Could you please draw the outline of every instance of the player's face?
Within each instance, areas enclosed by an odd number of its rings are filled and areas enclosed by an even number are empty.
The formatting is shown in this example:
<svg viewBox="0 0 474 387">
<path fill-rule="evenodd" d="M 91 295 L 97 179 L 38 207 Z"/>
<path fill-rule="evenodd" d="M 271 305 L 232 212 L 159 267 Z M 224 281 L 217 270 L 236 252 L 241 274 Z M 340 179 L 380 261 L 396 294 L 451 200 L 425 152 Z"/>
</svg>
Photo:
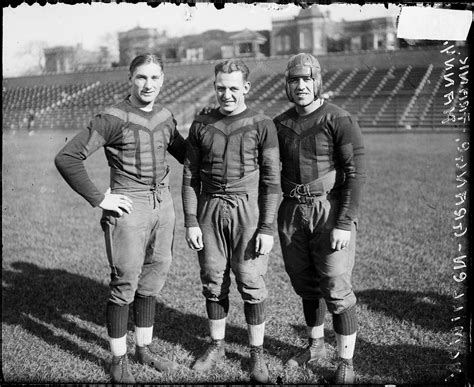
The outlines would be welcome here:
<svg viewBox="0 0 474 387">
<path fill-rule="evenodd" d="M 311 105 L 315 99 L 314 79 L 309 76 L 297 76 L 289 79 L 288 82 L 290 94 L 294 102 L 297 106 L 304 107 Z"/>
<path fill-rule="evenodd" d="M 153 107 L 154 102 L 159 93 L 163 83 L 164 76 L 160 65 L 155 63 L 146 63 L 137 67 L 130 76 L 131 90 L 131 97 L 133 102 L 141 108 L 149 108 Z"/>
<path fill-rule="evenodd" d="M 234 71 L 230 73 L 219 72 L 216 76 L 215 85 L 216 96 L 219 104 L 221 113 L 228 115 L 234 115 L 244 111 L 246 107 L 245 102 L 245 96 L 250 89 L 250 82 L 244 80 L 242 72 L 238 71 Z"/>
</svg>

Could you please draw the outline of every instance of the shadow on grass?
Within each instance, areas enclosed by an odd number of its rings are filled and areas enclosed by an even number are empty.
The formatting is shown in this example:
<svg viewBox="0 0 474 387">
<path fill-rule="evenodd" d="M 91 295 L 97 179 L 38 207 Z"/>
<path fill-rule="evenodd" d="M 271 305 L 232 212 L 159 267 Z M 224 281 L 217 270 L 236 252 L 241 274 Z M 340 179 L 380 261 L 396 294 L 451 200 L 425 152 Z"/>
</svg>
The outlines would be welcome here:
<svg viewBox="0 0 474 387">
<path fill-rule="evenodd" d="M 20 326 L 30 333 L 42 339 L 49 344 L 69 352 L 83 359 L 105 365 L 107 360 L 101 358 L 65 336 L 70 335 L 109 351 L 109 346 L 105 330 L 105 308 L 108 297 L 108 286 L 81 275 L 71 273 L 64 270 L 44 268 L 31 263 L 21 262 L 13 262 L 10 269 L 3 269 L 2 298 L 3 323 Z M 196 357 L 203 353 L 208 342 L 208 323 L 207 318 L 172 308 L 158 302 L 155 321 L 155 336 L 159 339 L 174 344 L 178 344 L 190 352 Z M 265 337 L 265 349 L 268 354 L 276 357 L 280 356 L 281 351 L 289 353 L 298 348 L 276 338 Z M 248 346 L 247 327 L 238 327 L 228 323 L 226 330 L 226 342 Z M 248 360 L 237 353 L 229 351 L 227 356 L 231 359 L 240 360 L 246 364 Z M 102 334 L 95 333 L 97 327 L 91 329 L 87 327 L 92 323 L 104 328 Z M 129 330 L 133 330 L 132 309 L 130 307 Z M 77 317 L 79 324 L 74 321 Z M 66 316 L 73 316 L 72 320 Z M 62 330 L 66 335 L 61 334 Z"/>
<path fill-rule="evenodd" d="M 59 329 L 90 343 L 94 343 L 104 348 L 108 346 L 107 340 L 99 336 L 86 327 L 80 325 L 64 316 L 69 315 L 77 317 L 84 321 L 104 326 L 105 312 L 105 303 L 107 298 L 108 288 L 95 281 L 82 276 L 70 273 L 64 270 L 43 268 L 31 263 L 16 262 L 11 264 L 12 270 L 3 269 L 2 281 L 2 323 L 21 326 L 31 334 L 41 338 L 49 344 L 60 348 L 95 363 L 102 363 L 104 359 L 101 359 L 60 334 Z"/>
<path fill-rule="evenodd" d="M 365 304 L 370 309 L 376 312 L 381 312 L 390 317 L 403 321 L 408 321 L 435 332 L 449 332 L 451 328 L 449 316 L 452 314 L 453 299 L 447 296 L 438 294 L 433 292 L 411 292 L 400 290 L 370 289 L 356 292 L 359 304 Z"/>
<path fill-rule="evenodd" d="M 108 296 L 108 286 L 81 275 L 73 274 L 61 269 L 48 269 L 26 262 L 14 262 L 10 268 L 3 270 L 2 299 L 2 323 L 19 326 L 48 343 L 83 359 L 105 366 L 106 361 L 95 351 L 75 342 L 77 338 L 109 351 L 105 330 L 105 306 Z M 381 382 L 397 381 L 414 382 L 426 381 L 427 376 L 433 382 L 442 383 L 450 363 L 449 351 L 429 346 L 403 344 L 397 345 L 375 345 L 359 336 L 355 361 L 357 372 L 366 378 L 365 382 L 369 383 L 379 376 Z M 370 308 L 401 319 L 409 319 L 430 329 L 439 329 L 450 300 L 439 295 L 396 291 L 367 290 L 358 293 L 360 303 L 367 304 Z M 158 339 L 180 346 L 196 357 L 204 351 L 208 342 L 208 324 L 206 318 L 158 303 L 155 328 L 155 334 Z M 265 349 L 268 355 L 286 361 L 290 354 L 299 349 L 294 342 L 286 342 L 279 337 L 265 336 Z M 248 341 L 246 328 L 228 324 L 225 340 L 230 343 L 247 346 Z M 227 354 L 229 359 L 240 361 L 244 369 L 248 368 L 248 356 L 229 350 Z M 326 378 L 330 378 L 334 367 L 324 366 L 318 372 Z M 335 340 L 331 327 L 327 327 L 327 341 L 330 346 L 335 347 Z M 295 334 L 304 335 L 304 326 L 294 326 Z M 96 324 L 102 332 L 89 324 Z M 129 328 L 134 329 L 131 320 Z M 426 314 L 433 320 L 425 319 Z M 449 328 L 441 325 L 441 329 Z"/>
<path fill-rule="evenodd" d="M 364 378 L 370 378 L 370 380 L 361 380 L 362 383 L 373 381 L 378 378 L 380 383 L 389 384 L 409 383 L 420 384 L 434 384 L 438 385 L 447 383 L 450 375 L 452 366 L 454 362 L 450 357 L 450 353 L 448 348 L 444 349 L 436 348 L 437 343 L 433 343 L 433 346 L 425 346 L 405 344 L 393 345 L 376 345 L 366 341 L 362 338 L 358 338 L 356 352 L 354 359 L 354 363 L 356 371 L 359 375 L 365 375 Z M 462 375 L 457 375 L 458 378 L 462 378 Z"/>
</svg>

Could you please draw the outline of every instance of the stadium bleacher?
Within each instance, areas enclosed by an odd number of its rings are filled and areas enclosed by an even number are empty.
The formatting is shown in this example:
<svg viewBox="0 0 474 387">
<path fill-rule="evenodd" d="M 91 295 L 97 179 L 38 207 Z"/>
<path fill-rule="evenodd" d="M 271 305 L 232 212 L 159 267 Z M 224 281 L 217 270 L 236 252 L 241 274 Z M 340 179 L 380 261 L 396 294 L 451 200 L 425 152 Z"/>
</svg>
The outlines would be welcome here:
<svg viewBox="0 0 474 387">
<path fill-rule="evenodd" d="M 347 68 L 335 68 L 323 69 L 323 91 L 326 99 L 346 109 L 356 117 L 363 131 L 421 129 L 460 126 L 457 122 L 448 122 L 446 126 L 440 123 L 446 118 L 445 91 L 442 86 L 444 72 L 442 63 L 408 64 L 397 63 L 386 67 L 370 66 Z M 35 110 L 35 124 L 36 128 L 78 129 L 86 126 L 91 117 L 105 107 L 116 102 L 126 96 L 129 86 L 128 82 L 109 78 L 104 75 L 86 82 L 71 75 L 59 84 L 31 84 L 31 79 L 27 85 L 11 86 L 4 82 L 2 103 L 3 115 L 2 122 L 3 130 L 24 128 L 26 115 L 29 110 Z M 212 73 L 200 71 L 190 72 L 186 67 L 181 74 L 177 73 L 167 76 L 158 100 L 173 112 L 181 125 L 188 125 L 196 112 L 203 106 L 214 101 Z M 283 73 L 276 72 L 269 66 L 268 70 L 261 69 L 252 81 L 252 88 L 247 97 L 248 105 L 254 109 L 273 117 L 292 106 L 285 97 Z M 281 69 L 288 58 L 281 58 Z M 174 66 L 179 70 L 179 64 Z"/>
</svg>

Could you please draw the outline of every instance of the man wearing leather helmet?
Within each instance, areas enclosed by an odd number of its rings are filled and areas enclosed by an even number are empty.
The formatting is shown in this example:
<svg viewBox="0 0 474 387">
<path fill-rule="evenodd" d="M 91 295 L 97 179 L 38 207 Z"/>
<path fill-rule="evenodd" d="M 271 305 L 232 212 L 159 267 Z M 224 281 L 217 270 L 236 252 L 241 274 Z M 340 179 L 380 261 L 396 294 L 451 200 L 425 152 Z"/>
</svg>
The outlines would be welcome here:
<svg viewBox="0 0 474 387">
<path fill-rule="evenodd" d="M 325 357 L 324 320 L 327 308 L 332 315 L 337 344 L 338 363 L 335 375 L 335 384 L 355 383 L 355 377 L 352 360 L 355 346 L 357 326 L 355 305 L 356 299 L 350 282 L 354 264 L 356 235 L 361 189 L 365 180 L 364 149 L 360 128 L 354 118 L 342 108 L 321 99 L 322 86 L 321 68 L 317 59 L 310 54 L 302 53 L 290 58 L 285 73 L 287 98 L 296 105 L 274 119 L 278 132 L 282 166 L 281 181 L 284 198 L 280 206 L 278 216 L 278 229 L 285 267 L 295 291 L 302 299 L 304 317 L 306 322 L 309 345 L 290 359 L 287 364 L 291 366 L 298 366 Z"/>
</svg>

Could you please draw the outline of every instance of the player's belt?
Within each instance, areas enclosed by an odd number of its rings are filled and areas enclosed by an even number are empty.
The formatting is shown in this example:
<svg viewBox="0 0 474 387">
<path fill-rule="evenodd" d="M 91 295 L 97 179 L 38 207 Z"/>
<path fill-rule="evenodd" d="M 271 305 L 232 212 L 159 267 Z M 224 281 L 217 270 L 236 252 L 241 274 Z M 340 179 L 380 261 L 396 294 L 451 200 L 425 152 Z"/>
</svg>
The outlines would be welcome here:
<svg viewBox="0 0 474 387">
<path fill-rule="evenodd" d="M 139 180 L 119 170 L 112 169 L 111 176 L 111 188 L 113 193 L 150 193 L 148 192 L 157 193 L 169 188 L 169 181 L 170 167 L 166 166 L 164 174 L 153 181 L 150 182 L 146 180 Z"/>
<path fill-rule="evenodd" d="M 316 201 L 324 200 L 328 194 L 334 187 L 336 179 L 336 172 L 334 169 L 322 177 L 305 184 L 294 183 L 282 175 L 282 189 L 284 197 L 294 199 L 301 203 L 310 204 Z"/>
<path fill-rule="evenodd" d="M 229 195 L 242 195 L 258 191 L 259 175 L 259 171 L 258 169 L 239 179 L 226 183 L 221 183 L 214 180 L 210 178 L 205 174 L 201 173 L 202 190 L 208 194 Z"/>
</svg>

